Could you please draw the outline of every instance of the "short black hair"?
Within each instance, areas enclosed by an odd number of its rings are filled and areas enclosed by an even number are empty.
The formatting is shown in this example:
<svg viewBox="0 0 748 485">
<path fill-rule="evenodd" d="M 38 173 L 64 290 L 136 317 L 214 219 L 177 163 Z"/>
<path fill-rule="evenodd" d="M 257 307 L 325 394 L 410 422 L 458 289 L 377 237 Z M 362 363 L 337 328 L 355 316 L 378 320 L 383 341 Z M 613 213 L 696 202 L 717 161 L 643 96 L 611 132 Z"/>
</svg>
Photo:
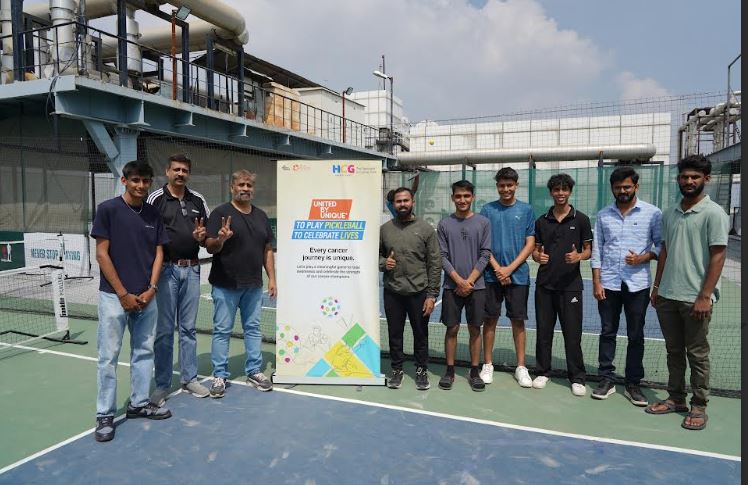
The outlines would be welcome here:
<svg viewBox="0 0 748 485">
<path fill-rule="evenodd" d="M 136 161 L 131 161 L 126 164 L 125 165 L 122 170 L 122 175 L 125 179 L 129 179 L 131 176 L 138 175 L 142 177 L 153 178 L 154 172 L 151 166 L 145 161 L 139 160 L 134 160 Z"/>
<path fill-rule="evenodd" d="M 171 162 L 176 162 L 183 163 L 187 165 L 190 171 L 191 171 L 191 161 L 185 154 L 181 153 L 177 153 L 172 155 L 168 158 L 168 162 L 167 167 L 168 169 L 171 165 Z"/>
<path fill-rule="evenodd" d="M 565 173 L 561 173 L 553 175 L 549 179 L 547 185 L 548 190 L 551 191 L 556 187 L 568 188 L 572 192 L 575 184 L 574 179 L 569 175 Z"/>
<path fill-rule="evenodd" d="M 456 182 L 451 185 L 452 194 L 454 194 L 457 189 L 463 189 L 468 190 L 471 194 L 475 194 L 475 186 L 469 181 L 465 180 L 461 180 Z"/>
<path fill-rule="evenodd" d="M 388 201 L 393 202 L 396 195 L 401 192 L 408 192 L 413 200 L 414 196 L 412 189 L 402 186 L 404 187 L 399 187 L 391 191 L 392 192 L 392 196 L 390 200 Z"/>
<path fill-rule="evenodd" d="M 700 171 L 706 176 L 710 175 L 712 167 L 711 165 L 711 161 L 703 155 L 691 155 L 680 160 L 677 164 L 679 174 L 683 171 L 688 169 Z"/>
<path fill-rule="evenodd" d="M 511 180 L 518 184 L 519 176 L 517 171 L 510 167 L 505 167 L 498 170 L 494 178 L 497 183 L 502 179 Z"/>
<path fill-rule="evenodd" d="M 633 167 L 627 166 L 622 166 L 617 168 L 611 173 L 610 178 L 610 183 L 612 188 L 614 183 L 623 181 L 627 178 L 631 178 L 633 183 L 637 185 L 639 178 L 639 174 L 635 171 Z"/>
</svg>

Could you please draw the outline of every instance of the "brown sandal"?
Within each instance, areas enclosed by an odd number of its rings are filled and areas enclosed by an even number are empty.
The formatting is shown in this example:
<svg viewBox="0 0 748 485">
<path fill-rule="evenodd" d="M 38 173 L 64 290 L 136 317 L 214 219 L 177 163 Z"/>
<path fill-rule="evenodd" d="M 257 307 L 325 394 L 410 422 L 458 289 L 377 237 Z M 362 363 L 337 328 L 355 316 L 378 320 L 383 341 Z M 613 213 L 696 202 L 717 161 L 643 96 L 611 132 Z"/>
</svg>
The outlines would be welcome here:
<svg viewBox="0 0 748 485">
<path fill-rule="evenodd" d="M 691 430 L 702 430 L 707 426 L 708 417 L 705 411 L 705 407 L 696 406 L 692 406 L 690 411 L 684 419 L 681 425 L 684 429 Z M 698 425 L 690 424 L 685 421 L 690 418 L 694 420 L 694 418 L 703 420 L 702 424 Z"/>
<path fill-rule="evenodd" d="M 645 412 L 651 414 L 659 415 L 664 414 L 677 413 L 688 412 L 689 410 L 688 406 L 684 404 L 678 404 L 673 402 L 669 400 L 663 401 L 658 401 L 649 405 L 645 408 Z M 655 410 L 655 407 L 665 406 L 667 408 L 664 410 Z"/>
</svg>

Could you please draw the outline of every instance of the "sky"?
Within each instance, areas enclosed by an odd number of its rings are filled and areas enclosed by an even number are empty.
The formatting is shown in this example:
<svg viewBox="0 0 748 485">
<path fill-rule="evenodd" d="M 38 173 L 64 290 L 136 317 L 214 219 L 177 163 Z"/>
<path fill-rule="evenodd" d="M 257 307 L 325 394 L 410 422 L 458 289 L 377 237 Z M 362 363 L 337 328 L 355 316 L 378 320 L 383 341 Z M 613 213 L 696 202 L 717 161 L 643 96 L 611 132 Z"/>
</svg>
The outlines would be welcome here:
<svg viewBox="0 0 748 485">
<path fill-rule="evenodd" d="M 250 35 L 247 51 L 340 92 L 350 85 L 357 91 L 376 89 L 382 84 L 371 73 L 386 55 L 386 71 L 394 77 L 394 94 L 403 100 L 405 111 L 411 121 L 486 116 L 531 109 L 592 102 L 726 90 L 728 65 L 740 52 L 740 1 L 648 0 L 607 1 L 590 0 L 224 0 L 244 14 Z M 739 85 L 740 60 L 733 68 L 733 86 Z"/>
<path fill-rule="evenodd" d="M 381 89 L 381 81 L 372 74 L 385 54 L 387 73 L 393 76 L 395 96 L 403 100 L 405 113 L 411 122 L 499 115 L 521 111 L 596 102 L 614 102 L 626 99 L 725 91 L 727 86 L 727 66 L 740 52 L 740 0 L 629 0 L 623 1 L 603 0 L 223 0 L 244 15 L 250 39 L 244 50 L 339 92 L 350 86 L 356 91 Z M 740 85 L 740 60 L 733 66 L 732 89 Z M 140 28 L 160 22 L 147 15 Z"/>
</svg>

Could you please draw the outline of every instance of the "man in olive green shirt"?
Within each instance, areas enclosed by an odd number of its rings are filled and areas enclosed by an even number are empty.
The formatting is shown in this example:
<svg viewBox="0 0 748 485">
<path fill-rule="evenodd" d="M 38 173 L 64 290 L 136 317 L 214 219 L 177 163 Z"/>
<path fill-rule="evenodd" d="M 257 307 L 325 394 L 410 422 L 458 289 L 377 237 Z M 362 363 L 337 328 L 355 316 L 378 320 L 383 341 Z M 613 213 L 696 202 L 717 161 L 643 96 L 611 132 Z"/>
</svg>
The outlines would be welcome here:
<svg viewBox="0 0 748 485">
<path fill-rule="evenodd" d="M 427 370 L 428 358 L 428 319 L 433 310 L 440 286 L 441 268 L 441 256 L 435 230 L 426 222 L 416 218 L 413 212 L 413 194 L 410 188 L 400 187 L 394 191 L 393 205 L 397 216 L 380 227 L 379 267 L 384 273 L 384 307 L 387 320 L 392 371 L 388 379 L 388 387 L 395 389 L 401 387 L 403 376 L 403 336 L 406 314 L 413 332 L 416 366 L 416 389 L 425 390 L 430 387 Z"/>
<path fill-rule="evenodd" d="M 690 381 L 693 394 L 690 411 L 682 422 L 682 428 L 693 430 L 705 429 L 708 417 L 705 412 L 709 393 L 709 345 L 707 337 L 713 304 L 719 299 L 719 280 L 725 262 L 728 239 L 729 218 L 721 206 L 712 201 L 703 191 L 710 178 L 711 162 L 699 154 L 685 158 L 678 163 L 678 184 L 683 197 L 680 202 L 663 213 L 662 231 L 663 243 L 651 296 L 651 301 L 656 310 L 665 341 L 669 376 L 668 385 L 669 397 L 664 401 L 657 402 L 644 409 L 651 414 L 664 414 L 687 411 L 685 373 L 687 359 L 691 369 Z"/>
</svg>

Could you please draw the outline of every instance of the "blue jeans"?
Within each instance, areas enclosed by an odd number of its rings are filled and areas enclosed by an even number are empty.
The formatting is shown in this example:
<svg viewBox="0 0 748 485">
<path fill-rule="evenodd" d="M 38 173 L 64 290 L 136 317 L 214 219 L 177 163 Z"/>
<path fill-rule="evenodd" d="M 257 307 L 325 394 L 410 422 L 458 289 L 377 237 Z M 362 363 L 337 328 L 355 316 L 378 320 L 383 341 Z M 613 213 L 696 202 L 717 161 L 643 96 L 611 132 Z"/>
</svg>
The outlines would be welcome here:
<svg viewBox="0 0 748 485">
<path fill-rule="evenodd" d="M 155 379 L 157 388 L 168 389 L 171 383 L 173 368 L 173 348 L 175 323 L 179 332 L 179 348 L 180 382 L 186 384 L 197 378 L 196 321 L 200 295 L 200 266 L 182 267 L 167 263 L 163 269 L 158 284 L 157 301 L 159 313 L 154 347 Z"/>
<path fill-rule="evenodd" d="M 628 342 L 626 354 L 625 379 L 625 384 L 638 385 L 644 376 L 643 360 L 644 348 L 644 329 L 646 312 L 649 302 L 649 288 L 634 292 L 629 292 L 628 288 L 624 282 L 620 291 L 605 289 L 605 299 L 598 301 L 598 308 L 601 320 L 601 332 L 599 342 L 599 365 L 598 374 L 603 379 L 614 380 L 615 367 L 613 363 L 616 351 L 617 335 L 619 327 L 621 310 L 623 309 L 626 317 Z"/>
<path fill-rule="evenodd" d="M 99 291 L 97 343 L 98 351 L 97 380 L 98 394 L 97 392 L 96 413 L 97 417 L 114 416 L 116 409 L 116 399 L 117 379 L 116 374 L 118 358 L 121 350 L 125 328 L 129 328 L 131 353 L 130 358 L 131 391 L 130 402 L 133 406 L 140 407 L 148 404 L 151 375 L 153 370 L 153 350 L 157 313 L 157 303 L 154 299 L 141 311 L 125 312 L 115 294 Z"/>
<path fill-rule="evenodd" d="M 212 340 L 211 358 L 214 369 L 213 377 L 229 378 L 228 365 L 229 341 L 237 311 L 239 308 L 244 336 L 244 342 L 246 354 L 245 369 L 245 375 L 252 375 L 262 370 L 261 338 L 260 323 L 262 288 L 240 288 L 236 289 L 213 286 L 212 295 L 214 308 L 213 321 L 214 325 Z"/>
</svg>

